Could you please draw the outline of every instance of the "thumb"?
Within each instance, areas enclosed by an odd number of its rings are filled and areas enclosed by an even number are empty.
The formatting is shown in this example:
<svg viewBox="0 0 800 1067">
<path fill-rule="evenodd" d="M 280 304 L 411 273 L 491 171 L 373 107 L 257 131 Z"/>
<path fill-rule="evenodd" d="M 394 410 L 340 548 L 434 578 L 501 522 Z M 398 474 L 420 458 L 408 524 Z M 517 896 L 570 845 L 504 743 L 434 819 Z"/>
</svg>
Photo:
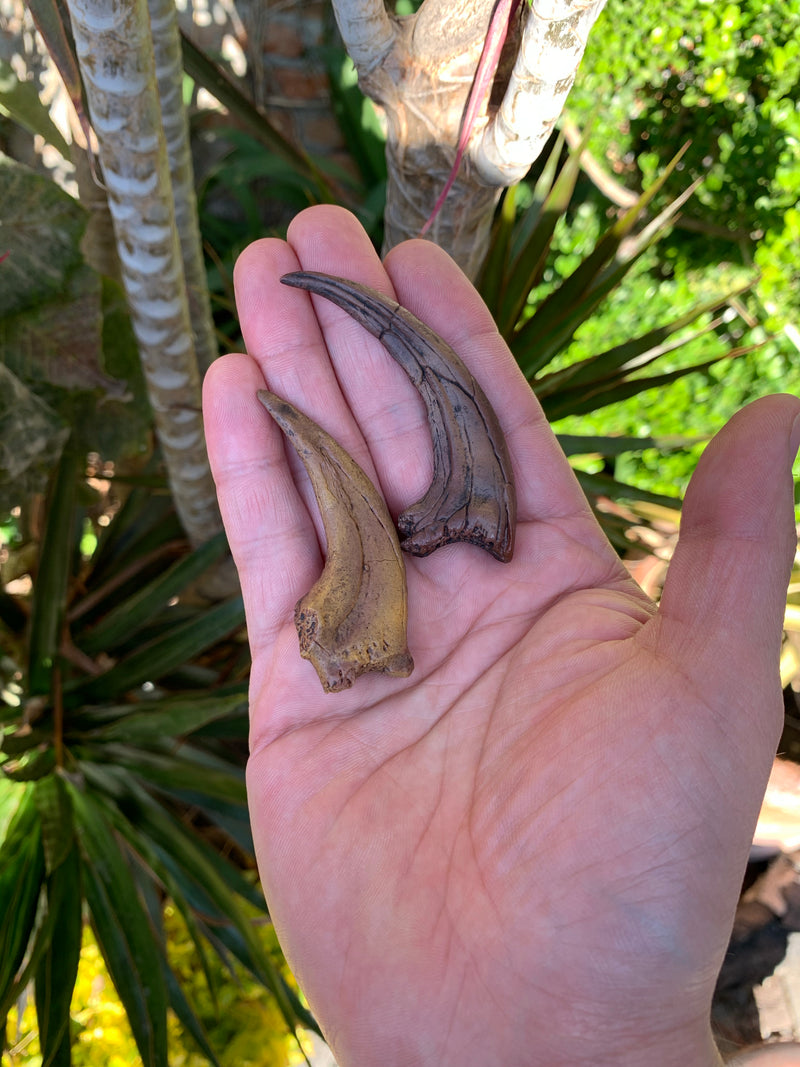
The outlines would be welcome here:
<svg viewBox="0 0 800 1067">
<path fill-rule="evenodd" d="M 700 688 L 736 705 L 756 699 L 763 708 L 765 696 L 776 694 L 781 633 L 787 586 L 796 543 L 791 466 L 800 441 L 800 400 L 786 394 L 759 399 L 739 412 L 714 438 L 703 455 L 687 491 L 682 515 L 679 541 L 667 575 L 660 610 L 662 640 L 667 640 L 670 652 L 681 660 Z"/>
</svg>

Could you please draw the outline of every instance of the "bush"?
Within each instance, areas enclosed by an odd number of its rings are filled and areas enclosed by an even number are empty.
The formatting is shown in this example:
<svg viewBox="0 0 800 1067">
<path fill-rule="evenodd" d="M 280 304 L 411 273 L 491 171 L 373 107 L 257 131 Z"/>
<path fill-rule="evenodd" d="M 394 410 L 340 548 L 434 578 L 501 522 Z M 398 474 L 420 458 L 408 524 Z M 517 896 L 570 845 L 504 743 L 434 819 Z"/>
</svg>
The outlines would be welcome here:
<svg viewBox="0 0 800 1067">
<path fill-rule="evenodd" d="M 689 227 L 673 240 L 673 257 L 695 265 L 724 258 L 754 264 L 763 273 L 757 290 L 768 314 L 767 324 L 772 330 L 797 319 L 800 264 L 797 253 L 800 222 L 796 208 L 800 186 L 800 112 L 796 105 L 800 43 L 800 3 L 796 0 L 758 0 L 720 5 L 681 0 L 655 7 L 640 0 L 610 0 L 593 33 L 568 107 L 583 120 L 597 112 L 597 100 L 604 101 L 589 146 L 594 155 L 608 160 L 617 175 L 633 188 L 657 174 L 681 143 L 691 140 L 682 168 L 665 187 L 664 195 L 675 195 L 680 185 L 703 174 L 705 178 L 689 213 Z"/>
</svg>

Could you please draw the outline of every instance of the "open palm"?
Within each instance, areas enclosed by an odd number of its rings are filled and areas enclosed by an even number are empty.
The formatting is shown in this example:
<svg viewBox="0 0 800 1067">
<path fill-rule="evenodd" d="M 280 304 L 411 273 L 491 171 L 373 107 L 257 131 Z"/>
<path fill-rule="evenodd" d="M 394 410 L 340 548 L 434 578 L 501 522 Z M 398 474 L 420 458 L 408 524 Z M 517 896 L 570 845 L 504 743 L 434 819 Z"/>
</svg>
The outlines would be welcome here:
<svg viewBox="0 0 800 1067">
<path fill-rule="evenodd" d="M 800 405 L 791 397 L 770 397 L 741 412 L 707 450 L 688 495 L 680 539 L 659 611 L 627 575 L 596 523 L 535 401 L 472 287 L 443 253 L 427 242 L 408 242 L 381 264 L 354 218 L 339 209 L 319 206 L 297 216 L 286 243 L 268 239 L 249 247 L 236 266 L 237 302 L 249 355 L 226 356 L 211 368 L 205 386 L 206 429 L 220 503 L 244 591 L 252 651 L 250 805 L 261 875 L 281 943 L 343 1067 L 630 1064 L 712 1064 L 709 1008 L 755 820 L 780 726 L 778 659 L 781 613 L 792 552 L 791 427 Z M 299 656 L 292 609 L 323 566 L 321 525 L 305 473 L 255 396 L 264 383 L 332 433 L 379 486 L 393 515 L 421 496 L 432 477 L 430 435 L 420 397 L 383 348 L 339 308 L 279 284 L 280 275 L 299 268 L 344 275 L 395 297 L 450 342 L 483 386 L 504 427 L 515 470 L 520 515 L 514 560 L 502 565 L 474 546 L 451 545 L 424 559 L 408 558 L 410 678 L 365 675 L 347 692 L 325 696 L 313 668 Z"/>
</svg>

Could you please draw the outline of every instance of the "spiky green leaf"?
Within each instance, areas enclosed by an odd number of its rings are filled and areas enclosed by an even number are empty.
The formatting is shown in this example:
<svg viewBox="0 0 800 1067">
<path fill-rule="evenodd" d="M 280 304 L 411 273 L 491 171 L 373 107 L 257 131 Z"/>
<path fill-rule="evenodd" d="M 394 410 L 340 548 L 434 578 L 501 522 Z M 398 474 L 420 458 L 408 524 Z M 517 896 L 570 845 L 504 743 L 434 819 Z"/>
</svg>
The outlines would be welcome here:
<svg viewBox="0 0 800 1067">
<path fill-rule="evenodd" d="M 85 891 L 97 940 L 115 987 L 125 1008 L 144 1067 L 167 1067 L 167 994 L 157 942 L 133 880 L 130 867 L 111 826 L 93 796 L 69 784 L 79 843 L 86 862 L 83 869 Z"/>
<path fill-rule="evenodd" d="M 504 191 L 498 212 L 495 219 L 488 251 L 482 267 L 479 281 L 477 286 L 484 301 L 494 318 L 498 320 L 500 299 L 507 285 L 506 271 L 510 245 L 514 232 L 516 217 L 515 208 L 519 186 L 512 186 Z"/>
<path fill-rule="evenodd" d="M 28 687 L 31 695 L 48 694 L 60 641 L 65 609 L 67 586 L 74 549 L 74 504 L 79 464 L 78 456 L 67 444 L 54 477 L 47 515 L 44 537 L 41 545 L 37 578 L 34 589 L 29 648 L 29 670 Z"/>
<path fill-rule="evenodd" d="M 0 113 L 10 118 L 32 133 L 40 135 L 46 143 L 54 146 L 66 160 L 70 158 L 69 147 L 60 131 L 53 121 L 48 110 L 40 98 L 34 81 L 20 81 L 10 64 L 4 59 L 0 59 Z"/>
<path fill-rule="evenodd" d="M 597 455 L 605 457 L 613 457 L 633 452 L 638 452 L 648 449 L 656 449 L 662 452 L 667 452 L 691 447 L 706 440 L 706 437 L 692 437 L 679 435 L 641 436 L 643 437 L 557 434 L 557 438 L 566 456 L 583 455 Z"/>
<path fill-rule="evenodd" d="M 104 722 L 98 724 L 92 732 L 93 736 L 106 741 L 117 740 L 129 745 L 152 743 L 166 738 L 185 737 L 206 725 L 247 709 L 247 696 L 242 691 L 233 693 L 201 695 L 155 701 L 138 705 L 123 705 L 118 708 L 119 715 L 112 715 L 113 709 L 103 709 L 107 714 Z"/>
<path fill-rule="evenodd" d="M 41 824 L 43 848 L 47 873 L 50 877 L 70 853 L 74 842 L 74 830 L 71 804 L 68 791 L 60 774 L 53 774 L 38 780 L 35 790 L 35 800 Z"/>
<path fill-rule="evenodd" d="M 638 395 L 652 388 L 662 388 L 692 373 L 704 372 L 719 362 L 737 357 L 759 346 L 748 346 L 723 353 L 713 359 L 674 370 L 668 373 L 621 380 L 610 385 L 601 383 L 593 387 L 586 387 L 563 391 L 551 397 L 543 399 L 542 406 L 549 420 L 555 421 L 568 415 L 578 415 L 593 412 L 604 406 Z"/>
<path fill-rule="evenodd" d="M 137 834 L 146 834 L 150 847 L 157 847 L 169 866 L 174 863 L 185 898 L 200 911 L 207 910 L 210 900 L 216 900 L 224 916 L 228 909 L 238 907 L 231 894 L 241 897 L 257 908 L 265 909 L 263 895 L 229 862 L 221 862 L 219 857 L 193 829 L 178 819 L 157 802 L 134 773 L 125 768 L 95 763 L 82 759 L 80 765 L 86 780 L 127 813 L 135 813 L 135 818 L 115 822 L 117 829 L 127 836 L 134 821 Z M 202 895 L 203 905 L 196 904 L 198 897 L 185 880 L 187 875 Z"/>
<path fill-rule="evenodd" d="M 287 163 L 300 175 L 307 179 L 310 187 L 324 200 L 330 201 L 334 199 L 331 189 L 309 156 L 280 133 L 233 82 L 223 70 L 190 41 L 186 35 L 181 34 L 184 68 L 189 76 L 202 86 L 223 105 L 267 148 Z"/>
<path fill-rule="evenodd" d="M 577 470 L 576 476 L 585 494 L 590 498 L 603 497 L 619 500 L 641 501 L 679 511 L 681 503 L 680 498 L 651 492 L 636 486 L 621 482 L 608 475 L 602 474 L 594 474 Z"/>
<path fill-rule="evenodd" d="M 182 665 L 244 625 L 244 611 L 242 597 L 238 596 L 218 604 L 172 628 L 163 636 L 151 641 L 103 674 L 68 688 L 68 699 L 71 706 L 80 701 L 98 701 L 112 700 L 148 681 L 156 681 L 166 674 Z"/>
<path fill-rule="evenodd" d="M 625 373 L 639 369 L 651 362 L 714 329 L 720 324 L 719 318 L 712 320 L 708 325 L 687 336 L 673 337 L 678 333 L 704 315 L 717 310 L 750 287 L 750 283 L 709 301 L 695 306 L 669 322 L 630 339 L 605 351 L 576 362 L 557 371 L 538 377 L 536 381 L 536 395 L 542 398 L 565 388 L 572 388 L 582 385 L 592 385 L 615 376 L 621 371 Z"/>
<path fill-rule="evenodd" d="M 563 136 L 559 137 L 539 181 L 530 211 L 535 213 L 536 223 L 524 245 L 510 266 L 498 323 L 501 334 L 508 339 L 514 332 L 531 291 L 541 280 L 557 223 L 565 215 L 573 194 L 580 168 L 580 156 L 590 132 L 587 128 L 580 146 L 570 154 L 540 204 L 538 198 L 547 186 L 560 156 L 563 145 Z"/>
<path fill-rule="evenodd" d="M 48 918 L 52 920 L 53 926 L 47 949 L 38 962 L 35 974 L 35 996 L 42 1067 L 71 1067 L 70 1006 L 79 964 L 83 928 L 81 870 L 78 849 L 71 837 L 71 848 L 48 880 L 47 887 Z"/>
<path fill-rule="evenodd" d="M 246 792 L 243 772 L 186 745 L 177 756 L 113 742 L 101 745 L 90 745 L 75 749 L 82 757 L 98 762 L 108 761 L 119 767 L 125 767 L 161 790 L 169 792 L 176 789 L 190 789 L 207 797 L 246 805 Z"/>
<path fill-rule="evenodd" d="M 117 820 L 117 829 L 131 840 L 133 848 L 165 873 L 165 882 L 173 895 L 189 903 L 196 912 L 207 919 L 206 934 L 218 950 L 223 946 L 273 993 L 287 1025 L 294 1031 L 298 1023 L 316 1029 L 316 1023 L 292 994 L 255 932 L 251 921 L 244 912 L 240 897 L 264 910 L 264 900 L 231 864 L 224 863 L 195 835 L 163 808 L 122 768 L 100 767 L 84 762 L 81 766 L 85 776 L 102 788 L 128 811 L 135 812 L 135 821 Z"/>
<path fill-rule="evenodd" d="M 103 606 L 105 596 L 115 604 L 119 602 L 120 589 L 126 581 L 132 581 L 135 589 L 142 583 L 139 577 L 143 568 L 153 561 L 161 563 L 168 554 L 184 547 L 185 539 L 175 512 L 172 500 L 165 486 L 159 488 L 136 486 L 127 496 L 122 507 L 101 536 L 85 584 L 90 593 L 71 613 L 71 619 L 82 618 L 97 605 Z"/>
<path fill-rule="evenodd" d="M 90 633 L 80 638 L 79 645 L 88 654 L 93 655 L 102 650 L 111 650 L 119 643 L 134 634 L 157 613 L 165 608 L 171 599 L 183 591 L 187 586 L 201 575 L 227 551 L 227 541 L 224 532 L 220 532 L 203 545 L 181 559 L 114 608 L 97 622 Z"/>
<path fill-rule="evenodd" d="M 34 924 L 45 872 L 44 854 L 41 839 L 41 832 L 33 789 L 29 786 L 23 793 L 9 825 L 0 852 L 0 1004 L 4 1003 L 13 984 L 34 930 Z M 7 1003 L 0 1017 L 4 1018 L 8 1007 Z"/>
<path fill-rule="evenodd" d="M 632 235 L 638 219 L 679 161 L 683 149 L 653 184 L 643 192 L 634 205 L 601 236 L 593 249 L 567 278 L 543 300 L 534 313 L 517 331 L 512 338 L 512 349 L 526 376 L 530 378 L 549 362 L 558 351 L 570 340 L 578 326 L 584 321 L 631 268 L 640 255 L 665 232 L 679 208 L 693 191 L 697 182 L 663 211 L 637 235 Z"/>
</svg>

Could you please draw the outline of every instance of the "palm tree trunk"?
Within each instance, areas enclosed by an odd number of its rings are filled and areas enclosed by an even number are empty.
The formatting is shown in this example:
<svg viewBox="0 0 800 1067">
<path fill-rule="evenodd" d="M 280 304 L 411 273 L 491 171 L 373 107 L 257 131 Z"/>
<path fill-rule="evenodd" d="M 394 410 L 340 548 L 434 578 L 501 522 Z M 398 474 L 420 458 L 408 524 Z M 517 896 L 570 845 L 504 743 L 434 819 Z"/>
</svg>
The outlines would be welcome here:
<svg viewBox="0 0 800 1067">
<path fill-rule="evenodd" d="M 195 352 L 202 377 L 218 354 L 201 242 L 190 145 L 188 114 L 183 102 L 183 63 L 175 0 L 148 0 L 155 67 L 174 203 L 175 218 L 180 244 Z"/>
<path fill-rule="evenodd" d="M 222 527 L 206 452 L 201 415 L 200 376 L 195 352 L 156 81 L 154 54 L 146 0 L 131 0 L 123 5 L 100 0 L 68 0 L 73 32 L 113 220 L 124 285 L 147 384 L 157 432 L 179 515 L 192 545 L 200 544 Z"/>
</svg>

